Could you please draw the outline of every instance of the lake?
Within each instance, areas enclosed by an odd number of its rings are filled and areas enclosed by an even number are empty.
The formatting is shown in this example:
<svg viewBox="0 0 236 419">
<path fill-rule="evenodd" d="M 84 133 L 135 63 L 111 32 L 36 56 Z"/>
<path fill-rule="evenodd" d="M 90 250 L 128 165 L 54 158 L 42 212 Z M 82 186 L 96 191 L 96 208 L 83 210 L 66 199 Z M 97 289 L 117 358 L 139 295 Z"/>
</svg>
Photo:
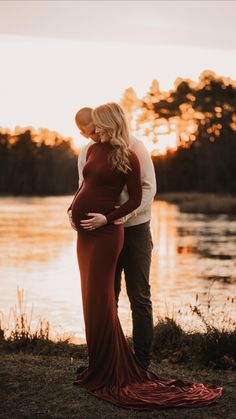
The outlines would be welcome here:
<svg viewBox="0 0 236 419">
<path fill-rule="evenodd" d="M 74 342 L 83 342 L 85 338 L 79 275 L 76 254 L 76 232 L 71 228 L 67 217 L 66 210 L 71 202 L 73 196 L 61 197 L 0 197 L 0 290 L 1 300 L 0 311 L 7 323 L 11 322 L 13 308 L 17 302 L 17 286 L 24 290 L 25 298 L 25 309 L 29 315 L 33 304 L 33 326 L 39 317 L 49 320 L 54 336 L 71 335 Z M 225 215 L 213 216 L 180 213 L 177 206 L 163 201 L 155 201 L 153 205 L 151 226 L 154 245 L 150 279 L 155 322 L 159 315 L 175 315 L 184 328 L 201 327 L 201 321 L 192 315 L 189 305 L 199 304 L 204 314 L 209 317 L 209 309 L 219 321 L 223 320 L 223 311 L 228 310 L 231 317 L 235 316 L 232 301 L 235 295 L 236 271 L 236 219 Z M 132 328 L 131 313 L 123 279 L 119 308 L 119 314 L 125 335 L 130 335 Z"/>
</svg>

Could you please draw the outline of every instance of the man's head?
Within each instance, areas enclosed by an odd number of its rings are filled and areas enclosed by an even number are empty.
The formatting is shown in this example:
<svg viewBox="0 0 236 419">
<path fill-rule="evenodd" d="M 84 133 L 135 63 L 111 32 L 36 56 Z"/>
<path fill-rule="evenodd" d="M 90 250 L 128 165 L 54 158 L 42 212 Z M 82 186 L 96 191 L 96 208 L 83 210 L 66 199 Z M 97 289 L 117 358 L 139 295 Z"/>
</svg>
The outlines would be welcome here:
<svg viewBox="0 0 236 419">
<path fill-rule="evenodd" d="M 75 117 L 75 121 L 80 131 L 80 134 L 84 136 L 86 138 L 90 138 L 97 143 L 100 139 L 98 133 L 95 132 L 95 126 L 92 117 L 92 108 L 91 108 L 86 107 L 81 109 L 77 112 Z"/>
</svg>

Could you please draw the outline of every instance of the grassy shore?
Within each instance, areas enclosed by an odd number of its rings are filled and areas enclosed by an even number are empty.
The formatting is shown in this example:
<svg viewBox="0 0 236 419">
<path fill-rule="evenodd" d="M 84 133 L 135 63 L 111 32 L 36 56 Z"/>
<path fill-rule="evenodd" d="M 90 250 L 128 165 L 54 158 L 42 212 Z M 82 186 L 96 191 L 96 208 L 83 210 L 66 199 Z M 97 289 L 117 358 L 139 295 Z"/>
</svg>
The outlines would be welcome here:
<svg viewBox="0 0 236 419">
<path fill-rule="evenodd" d="M 202 332 L 197 331 L 189 332 L 184 331 L 175 319 L 167 317 L 159 318 L 154 329 L 153 359 L 150 368 L 159 375 L 168 378 L 180 378 L 224 387 L 223 397 L 217 404 L 199 409 L 165 409 L 160 411 L 142 412 L 121 409 L 87 394 L 84 389 L 72 385 L 76 376 L 75 371 L 79 366 L 88 364 L 87 346 L 74 344 L 68 339 L 53 341 L 50 337 L 50 326 L 47 321 L 39 322 L 36 329 L 32 329 L 31 324 L 32 316 L 25 311 L 24 296 L 23 290 L 18 289 L 18 304 L 15 308 L 13 328 L 5 327 L 7 324 L 2 315 L 0 326 L 0 419 L 32 419 L 41 418 L 45 419 L 54 418 L 58 419 L 133 418 L 143 419 L 145 413 L 145 418 L 167 418 L 172 419 L 176 417 L 181 419 L 198 418 L 213 419 L 217 418 L 234 419 L 236 409 L 236 333 L 235 324 L 229 316 L 234 299 L 227 300 L 223 327 L 216 327 L 213 321 L 209 318 L 205 318 L 196 300 L 196 305 L 192 307 L 192 314 L 200 319 L 204 327 Z M 128 337 L 127 342 L 132 348 L 132 340 Z"/>
<path fill-rule="evenodd" d="M 189 308 L 193 321 L 195 316 L 202 325 L 201 331 L 193 329 L 187 332 L 183 329 L 179 321 L 177 321 L 173 313 L 172 316 L 158 317 L 154 328 L 153 351 L 153 358 L 156 362 L 167 361 L 172 364 L 179 363 L 184 363 L 216 369 L 236 369 L 236 326 L 235 321 L 231 316 L 235 303 L 235 299 L 228 297 L 225 302 L 223 308 L 220 313 L 220 322 L 219 319 L 219 314 L 211 308 L 210 296 L 208 300 L 208 315 L 204 314 L 198 301 L 198 295 L 196 295 L 196 300 L 194 305 L 190 305 Z M 1 312 L 0 321 L 0 352 L 8 354 L 21 352 L 27 354 L 60 356 L 64 355 L 72 357 L 87 357 L 87 352 L 86 345 L 77 345 L 70 342 L 70 338 L 65 339 L 61 338 L 56 340 L 51 338 L 50 329 L 50 325 L 48 321 L 39 319 L 36 327 L 32 328 L 32 309 L 27 311 L 25 297 L 23 289 L 17 288 L 17 303 L 11 311 L 13 315 L 12 322 L 6 321 L 6 317 Z M 128 342 L 132 347 L 132 340 L 128 337 Z"/>
<path fill-rule="evenodd" d="M 159 200 L 164 200 L 178 205 L 181 212 L 192 213 L 197 213 L 210 214 L 214 215 L 221 214 L 236 215 L 236 196 L 217 194 L 209 193 L 185 192 L 176 192 L 174 193 L 157 194 L 156 199 Z"/>
<path fill-rule="evenodd" d="M 72 385 L 76 376 L 75 371 L 77 367 L 88 364 L 87 346 L 72 344 L 67 340 L 55 342 L 50 340 L 47 334 L 43 335 L 43 328 L 40 337 L 34 333 L 20 336 L 18 328 L 17 335 L 5 338 L 2 330 L 0 342 L 0 370 L 1 402 L 0 419 L 34 419 L 38 418 L 49 419 L 53 418 L 60 419 L 79 418 L 84 419 L 136 418 L 143 419 L 144 412 L 121 409 L 87 394 L 86 390 Z M 217 404 L 199 409 L 168 409 L 145 412 L 145 418 L 172 418 L 177 417 L 182 419 L 197 418 L 215 419 L 220 418 L 234 419 L 236 407 L 236 370 L 235 349 L 236 331 L 226 332 L 212 329 L 202 333 L 185 333 L 173 319 L 161 319 L 155 327 L 153 355 L 151 369 L 159 375 L 168 378 L 180 378 L 224 387 L 223 397 Z M 128 342 L 132 347 L 132 341 L 128 338 Z"/>
<path fill-rule="evenodd" d="M 236 370 L 236 330 L 220 330 L 214 327 L 210 328 L 204 332 L 185 332 L 180 325 L 176 323 L 174 319 L 167 318 L 160 319 L 154 328 L 153 361 L 157 363 L 163 362 L 172 365 L 179 364 L 192 365 L 196 368 L 208 368 L 214 370 Z M 87 359 L 87 349 L 86 345 L 70 343 L 69 339 L 65 340 L 52 341 L 47 337 L 38 337 L 34 334 L 26 336 L 5 338 L 3 332 L 0 341 L 0 352 L 3 354 L 14 354 L 21 353 L 44 356 L 64 356 L 72 358 Z M 129 344 L 132 348 L 132 338 L 127 338 Z"/>
</svg>

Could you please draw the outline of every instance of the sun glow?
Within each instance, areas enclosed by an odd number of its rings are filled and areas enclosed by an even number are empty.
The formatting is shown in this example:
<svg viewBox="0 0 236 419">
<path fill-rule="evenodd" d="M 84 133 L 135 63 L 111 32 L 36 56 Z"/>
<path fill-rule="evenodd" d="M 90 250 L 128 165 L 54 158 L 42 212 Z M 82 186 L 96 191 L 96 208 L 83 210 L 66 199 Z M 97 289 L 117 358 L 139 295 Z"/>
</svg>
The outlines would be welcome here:
<svg viewBox="0 0 236 419">
<path fill-rule="evenodd" d="M 79 108 L 85 106 L 93 107 L 108 101 L 120 101 L 123 93 L 129 86 L 133 87 L 139 98 L 143 97 L 147 91 L 152 80 L 158 79 L 161 91 L 168 91 L 173 85 L 174 81 L 180 74 L 182 78 L 188 77 L 192 80 L 197 80 L 199 75 L 204 68 L 213 68 L 218 74 L 235 74 L 236 65 L 235 56 L 231 51 L 221 51 L 219 61 L 219 51 L 207 49 L 166 46 L 140 45 L 90 41 L 45 39 L 14 36 L 0 36 L 0 50 L 2 61 L 6 64 L 1 67 L 1 77 L 0 81 L 1 99 L 0 107 L 1 125 L 13 129 L 18 125 L 22 126 L 45 127 L 66 137 L 72 137 L 76 148 L 86 143 L 79 137 L 77 128 L 74 122 L 74 115 Z M 163 152 L 165 148 L 174 146 L 174 136 L 157 136 L 159 142 L 153 143 L 144 135 L 139 136 L 150 150 L 158 148 Z M 22 64 L 16 68 L 15 64 L 17 60 Z M 80 57 L 87 57 L 85 61 Z M 151 57 L 151 61 L 144 58 Z"/>
<path fill-rule="evenodd" d="M 177 137 L 176 132 L 172 132 L 170 133 L 169 133 L 159 137 L 159 139 L 153 144 L 153 148 L 150 150 L 152 154 L 167 154 L 165 153 L 169 150 L 175 151 L 177 148 Z"/>
<path fill-rule="evenodd" d="M 164 135 L 159 135 L 158 138 L 153 136 L 153 134 L 147 135 L 148 136 L 137 134 L 138 135 L 134 135 L 143 142 L 150 154 L 155 155 L 164 155 L 169 150 L 175 151 L 177 148 L 177 139 L 176 132 L 170 132 L 172 133 L 162 134 Z"/>
<path fill-rule="evenodd" d="M 143 142 L 150 154 L 155 155 L 164 155 L 169 150 L 175 151 L 177 149 L 178 127 L 178 121 L 173 119 L 168 123 L 166 119 L 162 118 L 155 119 L 153 113 L 150 113 L 148 117 L 147 116 L 146 110 L 138 109 L 130 115 L 130 127 L 132 134 Z"/>
</svg>

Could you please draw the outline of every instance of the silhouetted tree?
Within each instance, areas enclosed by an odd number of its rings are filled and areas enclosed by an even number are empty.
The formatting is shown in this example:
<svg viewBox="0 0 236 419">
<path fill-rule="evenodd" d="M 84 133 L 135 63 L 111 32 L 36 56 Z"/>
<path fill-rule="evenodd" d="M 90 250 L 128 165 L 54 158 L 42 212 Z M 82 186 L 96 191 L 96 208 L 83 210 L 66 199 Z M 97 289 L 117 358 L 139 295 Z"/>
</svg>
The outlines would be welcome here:
<svg viewBox="0 0 236 419">
<path fill-rule="evenodd" d="M 74 193 L 77 188 L 78 181 L 77 166 L 77 155 L 73 147 L 70 139 L 65 139 L 56 134 L 48 130 L 40 130 L 36 132 L 31 129 L 20 130 L 19 132 L 10 133 L 0 132 L 0 194 L 27 195 L 53 195 Z"/>
<path fill-rule="evenodd" d="M 150 90 L 141 102 L 141 109 L 137 118 L 137 133 L 146 138 L 147 142 L 151 141 L 158 144 L 165 141 L 165 135 L 175 133 L 177 140 L 177 150 L 153 158 L 158 178 L 159 191 L 195 190 L 200 191 L 225 192 L 236 193 L 236 82 L 228 78 L 216 76 L 214 72 L 207 70 L 200 74 L 198 84 L 192 81 L 179 78 L 175 81 L 175 88 L 167 92 L 161 92 L 158 84 L 153 82 Z"/>
</svg>

